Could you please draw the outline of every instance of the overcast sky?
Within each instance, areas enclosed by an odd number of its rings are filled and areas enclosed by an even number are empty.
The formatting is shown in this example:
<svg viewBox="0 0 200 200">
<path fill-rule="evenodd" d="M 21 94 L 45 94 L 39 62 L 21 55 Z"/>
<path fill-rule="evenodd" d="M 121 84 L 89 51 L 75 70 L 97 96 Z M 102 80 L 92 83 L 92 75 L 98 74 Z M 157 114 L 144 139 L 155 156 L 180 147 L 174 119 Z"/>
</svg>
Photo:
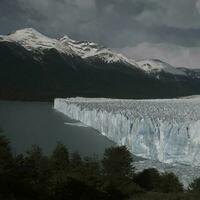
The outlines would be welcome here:
<svg viewBox="0 0 200 200">
<path fill-rule="evenodd" d="M 200 0 L 0 0 L 0 34 L 7 34 L 21 28 L 32 27 L 45 34 L 52 37 L 59 37 L 65 35 L 78 40 L 88 40 L 97 42 L 101 44 L 117 50 L 135 59 L 154 58 L 161 59 L 177 66 L 196 67 L 200 68 Z"/>
</svg>

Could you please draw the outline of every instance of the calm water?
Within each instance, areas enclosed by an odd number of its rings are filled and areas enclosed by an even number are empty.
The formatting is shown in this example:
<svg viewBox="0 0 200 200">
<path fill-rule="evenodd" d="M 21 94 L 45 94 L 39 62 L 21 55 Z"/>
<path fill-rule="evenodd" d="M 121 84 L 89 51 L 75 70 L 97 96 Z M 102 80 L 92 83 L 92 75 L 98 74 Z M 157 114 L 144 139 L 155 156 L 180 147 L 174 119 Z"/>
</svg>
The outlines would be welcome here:
<svg viewBox="0 0 200 200">
<path fill-rule="evenodd" d="M 95 130 L 91 128 L 85 127 L 76 126 L 72 124 L 64 124 L 67 123 L 73 123 L 74 121 L 53 109 L 53 105 L 49 103 L 31 102 L 18 102 L 0 101 L 0 126 L 4 131 L 7 136 L 11 141 L 12 146 L 14 151 L 18 153 L 23 152 L 28 149 L 31 145 L 36 144 L 42 147 L 45 153 L 50 153 L 58 141 L 62 142 L 67 146 L 70 151 L 78 150 L 82 155 L 101 154 L 105 148 L 114 144 L 106 138 L 101 135 Z"/>
</svg>

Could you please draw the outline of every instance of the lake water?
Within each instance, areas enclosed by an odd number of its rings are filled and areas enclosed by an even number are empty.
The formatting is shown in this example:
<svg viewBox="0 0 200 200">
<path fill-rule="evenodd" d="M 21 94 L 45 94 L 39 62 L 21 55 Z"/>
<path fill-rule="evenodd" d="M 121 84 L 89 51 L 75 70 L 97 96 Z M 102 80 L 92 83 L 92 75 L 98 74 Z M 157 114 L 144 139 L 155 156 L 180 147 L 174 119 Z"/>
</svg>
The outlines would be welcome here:
<svg viewBox="0 0 200 200">
<path fill-rule="evenodd" d="M 59 141 L 66 145 L 70 151 L 74 151 L 78 150 L 82 155 L 88 155 L 97 154 L 101 155 L 106 148 L 111 146 L 114 144 L 103 136 L 100 133 L 93 129 L 88 127 L 85 127 L 71 119 L 53 109 L 53 105 L 51 103 L 31 102 L 22 102 L 0 101 L 0 126 L 4 131 L 6 136 L 10 139 L 13 150 L 18 153 L 22 153 L 31 147 L 31 145 L 36 144 L 42 147 L 45 153 L 50 153 L 55 146 L 58 141 Z"/>
</svg>

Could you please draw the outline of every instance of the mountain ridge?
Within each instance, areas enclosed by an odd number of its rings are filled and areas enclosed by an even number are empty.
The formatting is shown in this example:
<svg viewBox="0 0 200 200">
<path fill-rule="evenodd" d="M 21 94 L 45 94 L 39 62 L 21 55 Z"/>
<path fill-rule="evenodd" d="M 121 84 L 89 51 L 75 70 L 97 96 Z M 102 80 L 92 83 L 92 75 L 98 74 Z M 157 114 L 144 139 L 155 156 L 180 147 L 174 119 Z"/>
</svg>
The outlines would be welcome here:
<svg viewBox="0 0 200 200">
<path fill-rule="evenodd" d="M 0 36 L 4 39 L 8 41 L 13 41 L 18 43 L 29 50 L 33 49 L 37 49 L 41 48 L 46 49 L 48 48 L 51 49 L 55 48 L 62 53 L 65 53 L 71 55 L 77 55 L 84 59 L 84 58 L 88 58 L 98 56 L 102 59 L 107 62 L 125 62 L 136 67 L 143 70 L 148 73 L 151 73 L 151 69 L 149 66 L 153 64 L 152 72 L 159 71 L 164 71 L 167 73 L 174 73 L 178 75 L 184 75 L 186 74 L 179 69 L 170 65 L 169 64 L 157 59 L 150 59 L 137 61 L 129 58 L 119 53 L 117 53 L 110 49 L 93 42 L 85 41 L 76 41 L 70 38 L 66 35 L 58 39 L 54 39 L 46 36 L 42 34 L 36 30 L 32 28 L 27 28 L 18 30 L 12 34 L 5 36 Z M 177 70 L 165 70 L 165 68 L 169 68 L 169 67 Z M 158 69 L 154 66 L 159 66 Z"/>
<path fill-rule="evenodd" d="M 199 94 L 200 92 L 200 73 L 196 70 L 192 70 L 185 68 L 176 68 L 164 62 L 154 59 L 150 60 L 136 61 L 113 51 L 110 49 L 93 42 L 83 41 L 75 41 L 66 36 L 59 39 L 55 39 L 47 37 L 32 28 L 26 28 L 6 36 L 0 36 L 0 98 L 6 99 L 33 100 L 51 100 L 56 97 L 69 97 L 74 96 L 97 97 L 122 98 L 168 98 Z"/>
</svg>

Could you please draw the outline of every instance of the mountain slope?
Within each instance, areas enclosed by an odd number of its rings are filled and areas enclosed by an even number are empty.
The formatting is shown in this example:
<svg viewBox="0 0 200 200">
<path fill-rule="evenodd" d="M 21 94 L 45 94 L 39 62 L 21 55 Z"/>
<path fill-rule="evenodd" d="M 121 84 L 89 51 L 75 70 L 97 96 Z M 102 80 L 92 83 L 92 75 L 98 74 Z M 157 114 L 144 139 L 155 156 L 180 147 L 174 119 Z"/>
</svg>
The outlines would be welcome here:
<svg viewBox="0 0 200 200">
<path fill-rule="evenodd" d="M 176 75 L 185 76 L 186 76 L 186 72 L 185 74 L 184 70 L 176 68 L 170 65 L 169 64 L 156 59 L 152 59 L 150 60 L 142 60 L 137 62 L 138 66 L 142 69 L 148 73 L 159 73 L 163 71 L 163 72 Z"/>
<path fill-rule="evenodd" d="M 100 45 L 92 42 L 82 41 L 75 41 L 66 36 L 60 39 L 53 39 L 45 36 L 33 29 L 27 29 L 19 30 L 12 34 L 5 36 L 0 36 L 0 99 L 50 100 L 56 97 L 83 96 L 94 97 L 129 98 L 163 98 L 197 94 L 200 93 L 200 85 L 199 72 L 183 68 L 177 69 L 161 61 L 154 60 L 142 61 L 137 62 Z"/>
</svg>

